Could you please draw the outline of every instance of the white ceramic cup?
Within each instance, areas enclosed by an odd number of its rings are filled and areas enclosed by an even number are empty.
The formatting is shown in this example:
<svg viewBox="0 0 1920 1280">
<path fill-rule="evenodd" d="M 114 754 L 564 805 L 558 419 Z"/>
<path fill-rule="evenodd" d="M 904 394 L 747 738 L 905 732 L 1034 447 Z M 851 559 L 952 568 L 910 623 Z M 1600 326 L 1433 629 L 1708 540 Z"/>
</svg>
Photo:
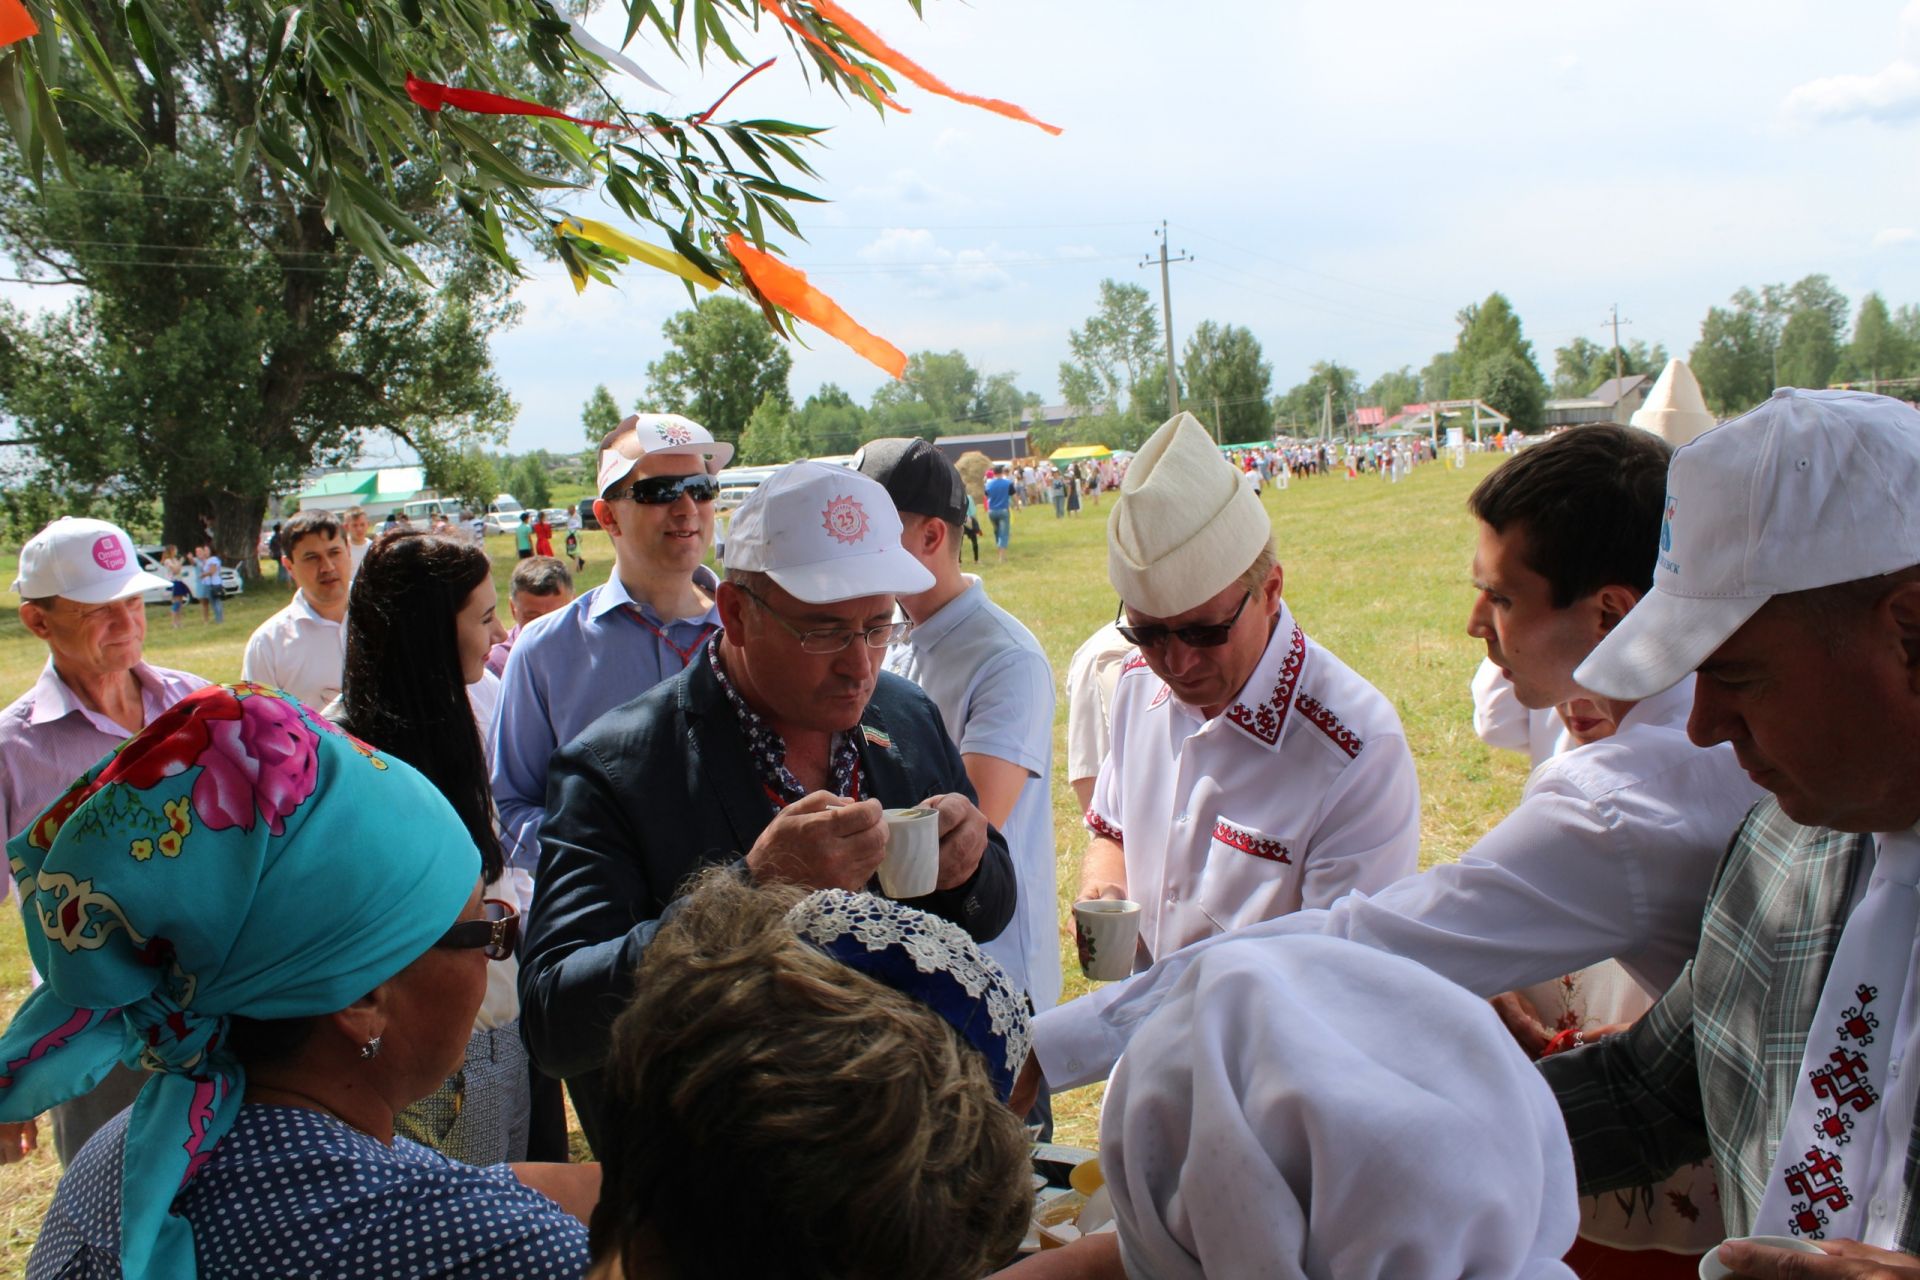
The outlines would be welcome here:
<svg viewBox="0 0 1920 1280">
<path fill-rule="evenodd" d="M 1820 1255 L 1825 1252 L 1809 1242 L 1788 1236 L 1756 1235 L 1745 1237 L 1731 1238 L 1727 1243 L 1737 1240 L 1776 1248 L 1797 1253 Z M 1718 1245 L 1703 1254 L 1697 1271 L 1702 1280 L 1726 1280 L 1736 1274 L 1721 1263 L 1718 1257 Z"/>
<path fill-rule="evenodd" d="M 933 893 L 937 887 L 939 867 L 939 813 L 928 807 L 885 809 L 884 816 L 888 829 L 887 854 L 877 870 L 882 892 L 894 899 L 918 898 Z"/>
<path fill-rule="evenodd" d="M 1141 907 L 1138 903 L 1124 900 L 1096 899 L 1076 903 L 1073 908 L 1077 948 L 1083 973 L 1094 981 L 1113 981 L 1125 978 L 1132 973 L 1140 926 Z"/>
</svg>

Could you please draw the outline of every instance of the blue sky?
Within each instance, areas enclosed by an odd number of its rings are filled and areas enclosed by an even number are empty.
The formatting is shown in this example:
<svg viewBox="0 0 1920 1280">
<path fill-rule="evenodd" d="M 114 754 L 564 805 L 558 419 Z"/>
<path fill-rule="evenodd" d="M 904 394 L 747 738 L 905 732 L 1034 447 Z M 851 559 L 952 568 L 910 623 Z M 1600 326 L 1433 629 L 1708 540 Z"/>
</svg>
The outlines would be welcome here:
<svg viewBox="0 0 1920 1280">
<path fill-rule="evenodd" d="M 900 95 L 913 114 L 885 118 L 806 88 L 796 57 L 770 23 L 742 47 L 781 61 L 739 92 L 727 112 L 830 125 L 814 188 L 832 203 L 801 210 L 805 240 L 781 248 L 864 324 L 906 350 L 955 348 L 1052 401 L 1068 330 L 1088 316 L 1104 275 L 1157 288 L 1157 272 L 1138 268 L 1161 218 L 1196 261 L 1173 268 L 1175 340 L 1204 318 L 1251 327 L 1285 390 L 1317 359 L 1335 358 L 1370 377 L 1452 346 L 1456 309 L 1498 288 L 1511 297 L 1549 375 L 1553 348 L 1580 334 L 1601 341 L 1610 303 L 1633 321 L 1622 335 L 1688 349 L 1706 309 L 1737 288 L 1826 271 L 1853 300 L 1876 288 L 1893 304 L 1920 300 L 1920 0 L 1750 0 L 1742 4 L 1488 0 L 1441 7 L 1426 0 L 1188 0 L 927 0 L 923 22 L 900 0 L 849 0 L 851 9 L 955 87 L 1012 100 L 1066 129 L 1061 138 L 908 88 Z M 688 301 L 677 281 L 639 268 L 578 298 L 556 265 L 530 262 L 523 323 L 494 344 L 499 373 L 521 408 L 510 447 L 578 448 L 580 405 L 598 381 L 631 407 L 661 349 L 660 322 Z M 681 114 L 703 108 L 738 71 L 680 67 L 638 41 L 628 51 L 674 93 L 669 101 L 625 80 L 628 102 Z M 864 400 L 885 375 L 820 334 L 794 350 L 794 399 L 832 380 Z M 619 222 L 610 206 L 588 196 L 579 212 Z M 617 35 L 615 16 L 592 21 L 602 37 Z"/>
</svg>

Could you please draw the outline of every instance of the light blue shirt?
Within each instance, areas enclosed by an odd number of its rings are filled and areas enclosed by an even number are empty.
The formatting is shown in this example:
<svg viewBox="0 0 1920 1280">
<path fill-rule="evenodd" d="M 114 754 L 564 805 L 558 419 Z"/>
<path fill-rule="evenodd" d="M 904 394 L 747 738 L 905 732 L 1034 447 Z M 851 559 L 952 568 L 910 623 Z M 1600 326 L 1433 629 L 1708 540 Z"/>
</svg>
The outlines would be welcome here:
<svg viewBox="0 0 1920 1280">
<path fill-rule="evenodd" d="M 502 675 L 502 687 L 493 738 L 492 791 L 502 830 L 502 845 L 510 864 L 537 872 L 550 756 L 605 713 L 682 671 L 706 637 L 721 624 L 716 606 L 697 616 L 664 623 L 651 606 L 635 602 L 616 577 L 528 625 L 517 638 Z M 717 578 L 703 565 L 694 570 L 693 582 L 711 596 L 717 589 Z"/>
<path fill-rule="evenodd" d="M 1037 1011 L 1059 1003 L 1061 984 L 1057 883 L 1050 783 L 1055 694 L 1052 672 L 1039 643 L 1017 619 L 989 600 L 978 576 L 964 575 L 969 587 L 889 650 L 885 668 L 918 684 L 939 709 L 944 725 L 961 753 L 991 756 L 1018 765 L 1030 774 L 1003 829 L 1015 870 L 1017 899 L 1014 917 L 999 937 L 983 946 L 1016 985 L 1029 991 Z"/>
</svg>

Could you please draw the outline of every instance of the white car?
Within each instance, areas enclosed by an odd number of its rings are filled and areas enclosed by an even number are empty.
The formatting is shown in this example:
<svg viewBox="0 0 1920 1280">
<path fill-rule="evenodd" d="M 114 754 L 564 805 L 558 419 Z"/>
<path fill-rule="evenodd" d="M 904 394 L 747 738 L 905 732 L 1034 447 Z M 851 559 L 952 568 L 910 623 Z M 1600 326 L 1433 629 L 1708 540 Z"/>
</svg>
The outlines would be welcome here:
<svg viewBox="0 0 1920 1280">
<path fill-rule="evenodd" d="M 491 534 L 512 532 L 519 524 L 521 515 L 526 509 L 512 495 L 500 494 L 488 506 L 486 517 L 486 529 Z"/>
<path fill-rule="evenodd" d="M 164 546 L 143 546 L 135 548 L 140 568 L 163 579 L 169 577 L 161 562 Z M 243 593 L 245 583 L 235 568 L 222 564 L 221 581 L 224 598 L 233 598 Z M 165 605 L 169 603 L 171 596 L 169 588 L 152 588 L 141 594 L 145 605 Z M 187 585 L 193 586 L 189 576 Z"/>
</svg>

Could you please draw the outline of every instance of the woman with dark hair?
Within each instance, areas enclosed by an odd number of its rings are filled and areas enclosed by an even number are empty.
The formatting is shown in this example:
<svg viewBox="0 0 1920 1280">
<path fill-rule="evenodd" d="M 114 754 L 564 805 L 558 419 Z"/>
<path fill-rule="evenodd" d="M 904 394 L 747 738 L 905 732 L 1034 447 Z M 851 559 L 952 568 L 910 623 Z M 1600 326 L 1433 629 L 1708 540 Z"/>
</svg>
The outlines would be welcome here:
<svg viewBox="0 0 1920 1280">
<path fill-rule="evenodd" d="M 464 537 L 400 530 L 374 542 L 354 580 L 349 604 L 343 693 L 328 713 L 353 735 L 415 767 L 447 798 L 481 854 L 483 877 L 492 896 L 513 899 L 496 830 L 481 732 L 469 701 L 468 686 L 482 679 L 492 641 L 497 598 L 488 555 Z M 428 1097 L 401 1111 L 397 1124 L 405 1135 L 473 1165 L 522 1159 L 526 1149 L 529 1100 L 527 1062 L 518 1027 L 517 965 L 493 965 L 462 1069 Z"/>
</svg>

